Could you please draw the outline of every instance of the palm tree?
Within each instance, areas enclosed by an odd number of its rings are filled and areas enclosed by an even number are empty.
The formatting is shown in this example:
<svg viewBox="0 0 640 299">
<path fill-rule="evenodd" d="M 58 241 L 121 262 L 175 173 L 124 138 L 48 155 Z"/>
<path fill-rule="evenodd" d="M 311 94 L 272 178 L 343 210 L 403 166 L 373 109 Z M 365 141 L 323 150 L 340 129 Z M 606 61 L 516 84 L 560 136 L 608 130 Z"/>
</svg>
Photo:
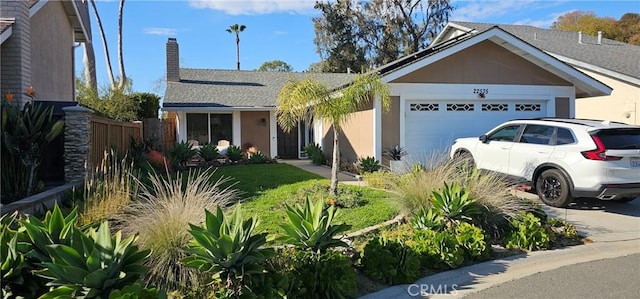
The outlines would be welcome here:
<svg viewBox="0 0 640 299">
<path fill-rule="evenodd" d="M 362 108 L 376 96 L 380 99 L 383 109 L 388 112 L 390 105 L 390 99 L 388 87 L 377 74 L 359 75 L 347 86 L 339 90 L 332 89 L 323 83 L 309 77 L 299 80 L 293 77 L 287 82 L 280 92 L 276 111 L 278 122 L 285 132 L 288 132 L 300 122 L 310 123 L 312 119 L 321 119 L 332 124 L 334 134 L 330 192 L 335 195 L 337 191 L 339 163 L 339 139 L 342 127 L 352 114 Z"/>
<path fill-rule="evenodd" d="M 230 33 L 235 33 L 236 37 L 236 48 L 237 66 L 237 70 L 240 70 L 239 51 L 239 46 L 240 40 L 239 36 L 240 32 L 242 32 L 246 29 L 245 25 L 234 24 L 229 27 L 229 28 L 225 30 Z"/>
</svg>

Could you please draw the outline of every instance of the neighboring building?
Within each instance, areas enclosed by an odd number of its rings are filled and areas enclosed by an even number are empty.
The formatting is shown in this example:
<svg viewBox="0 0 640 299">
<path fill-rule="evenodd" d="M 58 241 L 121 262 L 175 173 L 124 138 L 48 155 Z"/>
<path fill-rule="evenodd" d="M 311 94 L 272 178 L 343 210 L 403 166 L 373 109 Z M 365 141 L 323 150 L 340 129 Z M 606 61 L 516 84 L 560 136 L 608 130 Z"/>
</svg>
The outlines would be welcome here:
<svg viewBox="0 0 640 299">
<path fill-rule="evenodd" d="M 44 0 L 2 0 L 0 6 L 1 69 L 0 86 L 3 97 L 8 92 L 12 93 L 16 101 L 23 103 L 31 99 L 24 94 L 27 88 L 32 87 L 36 94 L 36 100 L 55 102 L 75 102 L 75 74 L 74 65 L 76 48 L 76 44 L 92 40 L 87 1 L 81 0 L 50 1 Z"/>
<path fill-rule="evenodd" d="M 75 96 L 75 53 L 81 49 L 76 46 L 80 43 L 91 41 L 91 32 L 88 9 L 88 2 L 84 0 L 49 1 L 45 0 L 1 0 L 0 5 L 0 93 L 3 101 L 7 93 L 11 93 L 15 102 L 23 104 L 33 99 L 24 93 L 31 87 L 35 92 L 34 101 L 50 104 L 54 106 L 54 116 L 60 118 L 64 117 L 63 107 L 77 104 Z M 40 178 L 48 182 L 64 181 L 64 136 L 59 136 L 47 149 L 42 160 Z"/>
<path fill-rule="evenodd" d="M 377 100 L 368 107 L 353 114 L 349 122 L 344 125 L 341 143 L 342 159 L 353 162 L 360 157 L 371 156 L 381 159 L 383 149 L 399 145 L 407 151 L 411 159 L 426 159 L 434 152 L 444 152 L 457 137 L 478 136 L 502 122 L 514 118 L 553 117 L 575 117 L 575 98 L 605 96 L 611 93 L 610 87 L 498 27 L 493 27 L 477 34 L 461 35 L 405 57 L 376 69 L 390 88 L 392 100 L 390 112 L 383 112 Z M 214 123 L 232 122 L 233 143 L 251 142 L 245 136 L 269 136 L 272 156 L 281 154 L 279 144 L 288 137 L 277 133 L 274 111 L 279 90 L 284 84 L 286 77 L 293 74 L 232 71 L 177 69 L 177 46 L 171 38 L 167 45 L 167 91 L 165 96 L 164 111 L 179 111 L 178 140 L 185 140 L 197 137 L 188 134 L 194 130 L 190 121 L 205 123 L 200 130 L 209 133 L 206 138 L 210 138 Z M 331 152 L 333 135 L 328 125 L 316 122 L 311 135 L 305 128 L 305 136 L 313 135 L 312 140 L 320 141 L 326 154 Z M 351 79 L 349 74 L 295 74 L 295 76 L 322 76 L 337 87 Z M 223 111 L 228 115 L 226 120 L 214 114 L 202 114 L 204 111 Z M 268 127 L 256 132 L 263 118 L 268 120 Z"/>
<path fill-rule="evenodd" d="M 176 38 L 169 38 L 166 45 L 167 61 L 167 85 L 162 109 L 177 117 L 176 137 L 177 141 L 197 140 L 199 144 L 210 143 L 217 144 L 221 139 L 240 147 L 250 144 L 266 155 L 273 157 L 278 156 L 282 158 L 299 158 L 305 145 L 309 143 L 320 143 L 320 139 L 313 135 L 313 131 L 302 125 L 288 133 L 283 132 L 276 123 L 275 108 L 279 91 L 291 76 L 302 77 L 312 75 L 332 86 L 337 87 L 349 82 L 354 76 L 353 74 L 320 74 L 199 69 L 180 68 L 178 64 L 179 58 L 178 44 Z"/>
<path fill-rule="evenodd" d="M 640 125 L 640 47 L 604 38 L 600 35 L 594 36 L 573 32 L 545 29 L 524 25 L 504 25 L 500 24 L 499 27 L 556 58 L 574 67 L 588 75 L 610 86 L 613 90 L 611 95 L 576 100 L 576 118 L 602 119 Z M 468 33 L 476 34 L 497 25 L 493 24 L 462 22 L 450 22 L 443 30 L 434 43 L 443 42 L 453 37 Z"/>
</svg>

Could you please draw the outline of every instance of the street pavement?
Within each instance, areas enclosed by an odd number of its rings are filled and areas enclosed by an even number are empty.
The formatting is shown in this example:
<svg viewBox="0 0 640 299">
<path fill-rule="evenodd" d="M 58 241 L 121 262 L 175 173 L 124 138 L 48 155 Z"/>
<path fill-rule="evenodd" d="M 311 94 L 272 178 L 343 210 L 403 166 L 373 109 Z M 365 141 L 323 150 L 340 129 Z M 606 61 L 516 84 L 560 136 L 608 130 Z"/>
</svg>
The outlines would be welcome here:
<svg viewBox="0 0 640 299">
<path fill-rule="evenodd" d="M 564 298 L 640 298 L 640 198 L 630 203 L 621 203 L 591 199 L 580 199 L 567 208 L 543 207 L 549 216 L 560 218 L 572 223 L 581 235 L 588 237 L 586 244 L 545 251 L 537 251 L 484 262 L 440 273 L 422 278 L 411 284 L 394 286 L 360 297 L 360 299 L 427 298 Z M 291 163 L 306 170 L 327 177 L 330 168 L 321 166 L 310 166 L 309 161 L 295 162 Z M 340 178 L 352 184 L 362 184 L 357 177 L 349 176 L 343 173 Z M 514 191 L 517 196 L 537 200 L 537 195 L 524 191 Z"/>
</svg>

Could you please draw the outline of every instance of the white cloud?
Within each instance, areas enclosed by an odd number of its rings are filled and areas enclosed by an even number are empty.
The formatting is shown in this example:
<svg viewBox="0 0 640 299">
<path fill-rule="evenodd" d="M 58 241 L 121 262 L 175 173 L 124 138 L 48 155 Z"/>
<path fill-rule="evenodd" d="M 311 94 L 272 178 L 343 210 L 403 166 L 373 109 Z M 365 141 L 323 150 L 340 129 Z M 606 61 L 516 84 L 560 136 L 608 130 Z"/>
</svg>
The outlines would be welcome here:
<svg viewBox="0 0 640 299">
<path fill-rule="evenodd" d="M 567 11 L 565 12 L 553 13 L 548 16 L 548 18 L 544 19 L 536 19 L 538 20 L 530 19 L 526 19 L 515 22 L 515 25 L 530 25 L 535 27 L 544 28 L 550 28 L 553 23 L 558 19 L 558 17 L 572 11 Z"/>
<path fill-rule="evenodd" d="M 189 4 L 193 7 L 199 9 L 209 9 L 221 11 L 227 14 L 234 15 L 254 15 L 276 13 L 282 12 L 299 13 L 303 14 L 313 12 L 314 8 L 315 0 L 239 0 L 235 1 L 231 0 L 189 0 Z"/>
<path fill-rule="evenodd" d="M 453 4 L 456 8 L 452 14 L 451 20 L 460 21 L 475 21 L 473 22 L 484 21 L 491 22 L 491 20 L 505 15 L 513 11 L 527 9 L 536 4 L 539 1 L 531 0 L 506 0 L 502 1 L 454 1 Z"/>
<path fill-rule="evenodd" d="M 143 29 L 144 34 L 157 35 L 171 36 L 177 34 L 177 29 L 171 28 L 162 28 L 152 27 L 148 27 Z"/>
</svg>

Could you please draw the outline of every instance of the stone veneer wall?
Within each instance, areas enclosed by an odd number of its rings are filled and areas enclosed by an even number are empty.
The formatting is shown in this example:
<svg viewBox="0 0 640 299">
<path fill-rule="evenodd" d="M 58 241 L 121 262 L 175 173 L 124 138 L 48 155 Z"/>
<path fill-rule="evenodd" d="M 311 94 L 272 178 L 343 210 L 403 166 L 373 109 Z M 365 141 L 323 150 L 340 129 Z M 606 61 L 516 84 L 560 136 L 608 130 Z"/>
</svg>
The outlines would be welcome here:
<svg viewBox="0 0 640 299">
<path fill-rule="evenodd" d="M 74 182 L 80 182 L 84 181 L 88 165 L 91 165 L 91 147 L 90 143 L 92 131 L 91 128 L 91 116 L 95 111 L 81 106 L 64 107 L 65 117 L 65 129 L 64 134 L 65 151 L 64 155 L 65 163 L 65 182 L 69 183 Z"/>
</svg>

